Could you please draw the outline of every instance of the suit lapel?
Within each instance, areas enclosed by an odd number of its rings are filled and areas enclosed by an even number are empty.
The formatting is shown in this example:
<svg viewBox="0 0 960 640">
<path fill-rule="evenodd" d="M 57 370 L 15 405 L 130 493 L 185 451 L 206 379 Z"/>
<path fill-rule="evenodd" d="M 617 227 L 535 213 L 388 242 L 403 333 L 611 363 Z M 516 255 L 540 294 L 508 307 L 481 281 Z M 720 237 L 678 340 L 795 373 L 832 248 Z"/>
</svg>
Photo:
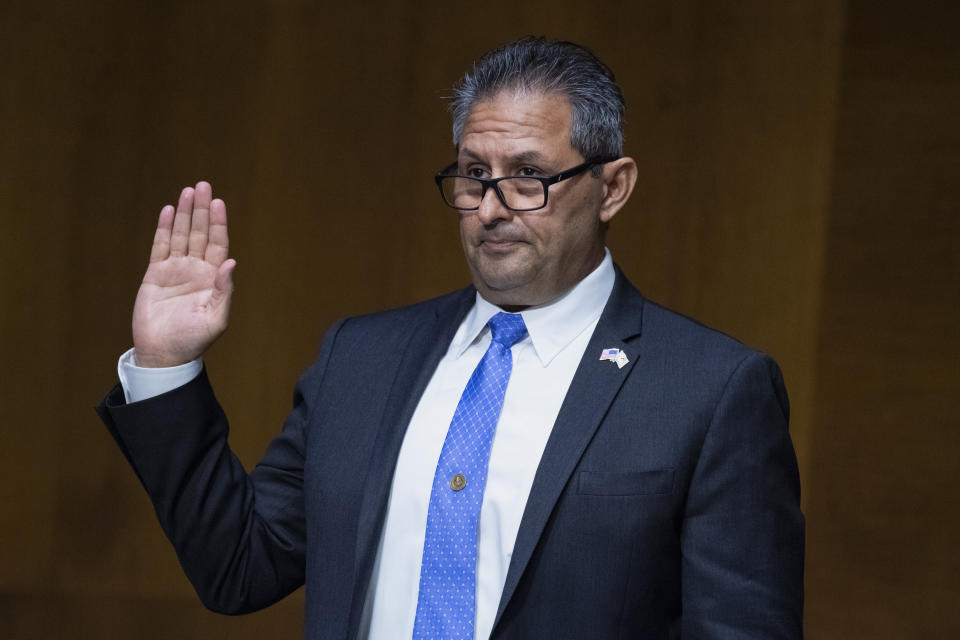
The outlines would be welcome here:
<svg viewBox="0 0 960 640">
<path fill-rule="evenodd" d="M 558 499 L 591 439 L 625 380 L 641 355 L 634 341 L 632 348 L 627 342 L 640 334 L 643 299 L 617 268 L 615 286 L 574 376 L 555 423 L 540 462 L 522 518 L 494 625 L 494 631 L 523 574 Z M 617 348 L 625 351 L 631 361 L 621 368 L 612 362 L 598 360 L 602 350 L 608 348 Z"/>
<path fill-rule="evenodd" d="M 377 550 L 396 462 L 405 433 L 420 398 L 460 324 L 475 301 L 475 289 L 468 287 L 439 304 L 434 313 L 412 327 L 405 342 L 392 346 L 403 353 L 384 410 L 372 453 L 358 518 L 355 567 L 356 574 L 350 617 L 348 637 L 356 637 Z"/>
</svg>

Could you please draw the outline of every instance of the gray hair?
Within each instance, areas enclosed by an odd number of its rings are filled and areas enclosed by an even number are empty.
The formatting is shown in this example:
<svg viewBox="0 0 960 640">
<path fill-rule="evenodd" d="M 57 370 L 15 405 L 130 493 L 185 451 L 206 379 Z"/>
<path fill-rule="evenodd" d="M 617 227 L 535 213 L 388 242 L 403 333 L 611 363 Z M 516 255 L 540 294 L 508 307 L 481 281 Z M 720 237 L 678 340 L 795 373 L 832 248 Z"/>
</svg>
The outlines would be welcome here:
<svg viewBox="0 0 960 640">
<path fill-rule="evenodd" d="M 525 37 L 485 54 L 454 86 L 449 107 L 453 117 L 453 143 L 459 147 L 466 119 L 474 103 L 505 90 L 527 93 L 558 94 L 565 96 L 571 105 L 573 120 L 570 135 L 571 145 L 586 159 L 621 156 L 623 143 L 622 124 L 624 109 L 623 95 L 610 68 L 583 46 L 564 41 L 550 41 L 545 38 Z"/>
</svg>

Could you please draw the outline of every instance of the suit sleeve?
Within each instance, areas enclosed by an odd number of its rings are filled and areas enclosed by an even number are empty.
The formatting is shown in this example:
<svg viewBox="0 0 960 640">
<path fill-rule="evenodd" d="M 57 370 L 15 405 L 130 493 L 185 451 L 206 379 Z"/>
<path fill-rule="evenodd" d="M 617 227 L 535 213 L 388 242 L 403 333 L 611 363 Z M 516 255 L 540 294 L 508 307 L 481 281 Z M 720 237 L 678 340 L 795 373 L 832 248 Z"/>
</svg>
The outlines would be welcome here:
<svg viewBox="0 0 960 640">
<path fill-rule="evenodd" d="M 778 366 L 766 356 L 756 353 L 746 357 L 730 376 L 707 431 L 690 486 L 681 535 L 683 615 L 682 634 L 684 638 L 791 639 L 802 638 L 804 519 L 800 509 L 799 476 L 793 446 L 788 433 L 788 401 Z"/>
<path fill-rule="evenodd" d="M 125 404 L 122 390 L 118 384 L 96 409 L 149 495 L 162 528 L 173 545 L 184 570 L 203 603 L 213 611 L 231 614 L 250 612 L 272 604 L 304 584 L 306 538 L 303 475 L 308 425 L 341 322 L 329 330 L 316 361 L 299 380 L 294 395 L 294 406 L 279 436 L 273 440 L 261 461 L 249 475 L 227 445 L 228 421 L 213 393 L 205 371 L 188 384 L 164 394 L 139 402 Z"/>
</svg>

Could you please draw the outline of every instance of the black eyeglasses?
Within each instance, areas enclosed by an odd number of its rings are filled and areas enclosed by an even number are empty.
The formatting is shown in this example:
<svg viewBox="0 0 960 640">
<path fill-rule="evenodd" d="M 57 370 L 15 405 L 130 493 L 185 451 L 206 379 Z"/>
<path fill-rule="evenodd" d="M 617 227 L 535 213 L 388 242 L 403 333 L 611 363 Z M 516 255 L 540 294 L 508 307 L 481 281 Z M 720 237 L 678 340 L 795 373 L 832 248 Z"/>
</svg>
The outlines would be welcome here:
<svg viewBox="0 0 960 640">
<path fill-rule="evenodd" d="M 453 163 L 434 177 L 444 202 L 450 207 L 463 211 L 477 210 L 488 189 L 492 187 L 501 203 L 509 210 L 521 212 L 537 210 L 546 206 L 548 198 L 548 189 L 552 185 L 585 172 L 593 167 L 613 161 L 617 157 L 607 157 L 588 161 L 549 177 L 521 176 L 510 176 L 488 179 L 452 174 L 458 167 L 458 162 Z"/>
</svg>

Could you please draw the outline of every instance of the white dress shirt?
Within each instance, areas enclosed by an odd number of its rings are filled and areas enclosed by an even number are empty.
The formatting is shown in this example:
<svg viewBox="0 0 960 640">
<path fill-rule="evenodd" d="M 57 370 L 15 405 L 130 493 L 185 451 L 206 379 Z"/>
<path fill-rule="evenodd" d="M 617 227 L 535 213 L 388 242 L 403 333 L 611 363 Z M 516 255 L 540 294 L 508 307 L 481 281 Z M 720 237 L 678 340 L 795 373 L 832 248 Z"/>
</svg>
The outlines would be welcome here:
<svg viewBox="0 0 960 640">
<path fill-rule="evenodd" d="M 529 335 L 512 347 L 513 368 L 493 440 L 479 526 L 475 639 L 490 637 L 523 512 L 540 460 L 568 388 L 613 287 L 615 276 L 609 251 L 600 266 L 565 295 L 551 304 L 521 311 Z M 475 304 L 462 323 L 432 377 L 412 417 L 398 457 L 385 522 L 363 620 L 369 620 L 369 634 L 363 626 L 360 637 L 372 640 L 390 640 L 412 636 L 416 610 L 421 562 L 432 483 L 446 433 L 467 382 L 491 342 L 487 321 L 502 310 L 477 295 Z"/>
<path fill-rule="evenodd" d="M 609 250 L 599 266 L 562 297 L 549 304 L 521 311 L 529 335 L 512 347 L 513 368 L 492 446 L 479 526 L 475 639 L 490 637 L 521 519 L 537 468 L 565 395 L 616 280 Z M 362 620 L 360 638 L 387 640 L 411 637 L 415 617 L 426 522 L 433 477 L 447 431 L 467 381 L 490 343 L 490 331 L 485 325 L 500 309 L 477 294 L 475 305 L 466 316 L 422 395 L 405 435 L 394 474 L 385 521 Z M 119 358 L 118 372 L 128 402 L 146 399 L 191 381 L 202 370 L 200 360 L 170 369 L 144 369 L 133 365 L 132 349 Z"/>
</svg>

